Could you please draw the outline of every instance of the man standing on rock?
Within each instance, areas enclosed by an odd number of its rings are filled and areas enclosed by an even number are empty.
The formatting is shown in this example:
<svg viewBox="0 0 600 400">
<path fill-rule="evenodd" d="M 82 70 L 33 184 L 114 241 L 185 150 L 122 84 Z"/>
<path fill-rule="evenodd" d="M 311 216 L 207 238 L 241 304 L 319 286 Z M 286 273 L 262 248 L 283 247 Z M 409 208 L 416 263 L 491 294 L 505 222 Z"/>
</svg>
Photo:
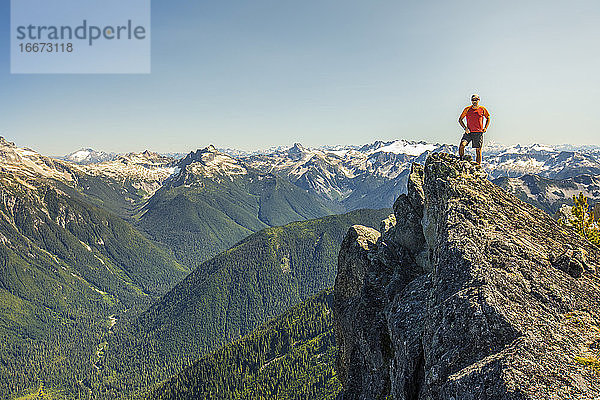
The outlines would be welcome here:
<svg viewBox="0 0 600 400">
<path fill-rule="evenodd" d="M 482 157 L 482 153 L 483 133 L 486 132 L 490 122 L 490 115 L 488 111 L 485 107 L 479 105 L 480 97 L 476 94 L 472 94 L 471 99 L 472 105 L 465 108 L 459 118 L 459 124 L 463 127 L 464 131 L 459 148 L 459 155 L 461 159 L 463 159 L 465 146 L 472 142 L 472 147 L 476 149 L 476 159 L 478 164 L 481 165 Z M 463 120 L 466 116 L 467 124 L 465 127 Z M 485 127 L 483 123 L 484 116 L 486 118 Z"/>
</svg>

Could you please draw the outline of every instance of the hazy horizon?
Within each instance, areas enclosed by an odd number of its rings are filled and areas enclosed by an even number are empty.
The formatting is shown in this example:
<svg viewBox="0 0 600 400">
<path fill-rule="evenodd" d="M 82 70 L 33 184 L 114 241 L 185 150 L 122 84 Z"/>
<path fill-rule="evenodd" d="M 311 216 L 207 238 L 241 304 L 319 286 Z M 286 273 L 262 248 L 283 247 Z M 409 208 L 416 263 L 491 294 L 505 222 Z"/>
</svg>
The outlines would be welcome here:
<svg viewBox="0 0 600 400">
<path fill-rule="evenodd" d="M 315 149 L 339 146 L 354 146 L 359 147 L 372 144 L 378 141 L 386 142 L 390 142 L 402 140 L 415 143 L 422 142 L 429 144 L 458 146 L 458 142 L 454 143 L 438 142 L 431 142 L 402 138 L 390 139 L 386 140 L 378 139 L 363 143 L 324 143 L 311 145 L 299 142 L 294 142 L 286 144 L 280 144 L 268 145 L 263 147 L 247 148 L 222 146 L 217 143 L 212 143 L 199 144 L 186 149 L 171 151 L 165 151 L 161 149 L 150 148 L 127 149 L 124 151 L 114 151 L 109 149 L 99 148 L 84 145 L 70 150 L 61 154 L 51 154 L 40 151 L 30 144 L 19 143 L 0 133 L 0 137 L 3 137 L 6 141 L 15 143 L 16 146 L 22 148 L 29 148 L 43 155 L 56 158 L 63 157 L 78 151 L 89 150 L 119 155 L 131 153 L 140 153 L 145 151 L 149 151 L 161 154 L 185 154 L 202 149 L 212 145 L 219 150 L 233 150 L 243 152 L 263 152 L 274 149 L 285 148 L 290 148 L 297 143 L 308 149 Z M 531 146 L 535 145 L 559 147 L 575 147 L 579 148 L 592 147 L 596 147 L 600 148 L 600 144 L 587 143 L 554 143 L 556 144 L 534 142 L 526 143 L 502 143 L 490 141 L 484 144 L 484 155 L 486 146 L 507 146 L 507 147 L 519 145 L 524 146 Z M 471 150 L 469 146 L 466 150 Z"/>
</svg>

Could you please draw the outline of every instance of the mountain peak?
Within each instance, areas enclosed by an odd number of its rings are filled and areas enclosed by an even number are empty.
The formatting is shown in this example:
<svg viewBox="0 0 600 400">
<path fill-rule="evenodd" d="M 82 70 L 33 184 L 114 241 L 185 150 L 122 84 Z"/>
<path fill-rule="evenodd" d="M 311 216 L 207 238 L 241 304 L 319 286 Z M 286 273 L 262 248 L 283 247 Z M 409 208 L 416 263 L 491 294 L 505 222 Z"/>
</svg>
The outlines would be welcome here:
<svg viewBox="0 0 600 400">
<path fill-rule="evenodd" d="M 600 339 L 597 329 L 600 300 L 597 295 L 600 279 L 595 269 L 600 263 L 600 250 L 573 231 L 560 225 L 547 214 L 505 192 L 490 182 L 480 167 L 448 154 L 433 153 L 427 159 L 424 166 L 413 164 L 407 186 L 407 194 L 400 196 L 394 205 L 394 215 L 383 222 L 381 236 L 361 234 L 361 229 L 351 229 L 340 251 L 334 309 L 336 340 L 339 346 L 338 373 L 343 385 L 343 398 L 456 399 L 479 398 L 528 399 L 547 398 L 548 392 L 562 398 L 588 399 L 599 397 L 600 385 L 594 371 L 577 360 L 599 356 L 594 344 Z"/>
<path fill-rule="evenodd" d="M 159 154 L 155 152 L 152 152 L 148 150 L 145 150 L 140 154 L 146 157 L 154 157 L 159 156 Z"/>
<path fill-rule="evenodd" d="M 177 164 L 181 171 L 182 171 L 174 182 L 176 185 L 183 184 L 182 182 L 187 182 L 184 184 L 190 184 L 195 181 L 194 176 L 209 177 L 213 177 L 217 175 L 224 176 L 243 175 L 247 173 L 247 169 L 244 163 L 233 157 L 219 151 L 212 145 L 206 146 L 206 148 L 191 152 Z"/>
<path fill-rule="evenodd" d="M 290 158 L 295 161 L 302 159 L 307 152 L 307 150 L 299 143 L 295 143 L 292 147 L 288 149 L 287 153 Z"/>
<path fill-rule="evenodd" d="M 0 146 L 5 147 L 15 148 L 16 147 L 14 142 L 10 142 L 6 140 L 3 136 L 0 136 Z"/>
<path fill-rule="evenodd" d="M 298 143 L 294 143 L 292 147 L 288 150 L 293 153 L 294 153 L 306 151 L 302 144 Z"/>
<path fill-rule="evenodd" d="M 219 151 L 215 146 L 211 144 L 201 149 L 195 151 L 191 151 L 188 155 L 181 160 L 180 163 L 185 165 L 195 161 L 198 162 L 206 162 L 214 159 L 215 155 L 220 155 L 224 157 L 234 159 L 233 157 Z"/>
<path fill-rule="evenodd" d="M 129 165 L 135 169 L 139 167 L 151 169 L 160 168 L 164 168 L 171 167 L 171 165 L 174 161 L 174 159 L 170 157 L 161 155 L 161 154 L 147 150 L 139 153 L 129 153 L 125 155 L 120 156 L 116 157 L 120 164 Z"/>
</svg>

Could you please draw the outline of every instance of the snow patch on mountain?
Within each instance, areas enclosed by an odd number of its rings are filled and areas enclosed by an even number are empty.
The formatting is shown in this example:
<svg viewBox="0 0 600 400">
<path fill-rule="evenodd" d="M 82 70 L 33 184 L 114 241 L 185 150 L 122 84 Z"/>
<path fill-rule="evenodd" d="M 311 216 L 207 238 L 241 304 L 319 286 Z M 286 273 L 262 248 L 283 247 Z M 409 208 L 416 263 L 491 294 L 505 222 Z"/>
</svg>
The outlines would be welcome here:
<svg viewBox="0 0 600 400">
<path fill-rule="evenodd" d="M 206 177 L 214 177 L 217 175 L 242 175 L 247 174 L 247 169 L 236 160 L 226 155 L 217 154 L 213 155 L 207 154 L 203 154 L 202 158 L 200 162 L 194 162 L 186 166 L 189 171 L 197 175 L 202 175 Z"/>
<path fill-rule="evenodd" d="M 423 142 L 418 142 L 416 143 L 403 140 L 397 140 L 379 148 L 370 150 L 366 154 L 372 154 L 376 152 L 392 153 L 397 154 L 404 154 L 412 156 L 418 156 L 427 151 L 432 151 L 436 149 L 439 145 L 432 144 L 428 144 Z"/>
<path fill-rule="evenodd" d="M 17 147 L 13 142 L 9 142 L 0 136 L 0 171 L 7 172 L 29 179 L 39 177 L 50 178 L 65 181 L 73 181 L 75 173 L 80 169 L 77 166 L 44 156 L 28 148 L 23 148 Z"/>
<path fill-rule="evenodd" d="M 152 182 L 161 183 L 175 172 L 174 160 L 149 151 L 141 153 L 131 153 L 121 156 L 114 160 L 94 164 L 90 164 L 84 167 L 86 171 L 92 175 L 99 175 L 111 178 L 120 181 L 127 180 L 147 183 Z"/>
<path fill-rule="evenodd" d="M 87 164 L 96 163 L 114 160 L 118 156 L 114 153 L 108 153 L 101 151 L 97 151 L 90 148 L 81 149 L 69 154 L 62 157 L 63 160 L 68 161 L 79 164 Z"/>
</svg>

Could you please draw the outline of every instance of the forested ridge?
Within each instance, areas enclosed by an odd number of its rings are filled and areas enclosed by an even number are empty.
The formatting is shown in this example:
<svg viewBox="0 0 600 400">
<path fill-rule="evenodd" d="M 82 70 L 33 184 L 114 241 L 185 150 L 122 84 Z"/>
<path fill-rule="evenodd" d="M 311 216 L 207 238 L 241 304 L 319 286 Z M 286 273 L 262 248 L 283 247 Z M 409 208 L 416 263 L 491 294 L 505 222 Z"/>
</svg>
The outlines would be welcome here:
<svg viewBox="0 0 600 400">
<path fill-rule="evenodd" d="M 168 181 L 152 197 L 137 216 L 140 227 L 156 240 L 166 244 L 173 249 L 177 258 L 192 269 L 200 267 L 203 262 L 232 246 L 250 234 L 272 226 L 280 226 L 291 222 L 317 218 L 342 212 L 341 207 L 325 203 L 314 195 L 308 193 L 282 178 L 250 169 L 246 175 L 208 177 L 190 172 L 179 176 L 178 180 Z"/>
<path fill-rule="evenodd" d="M 334 370 L 336 353 L 331 306 L 333 297 L 331 289 L 327 289 L 258 328 L 254 332 L 203 357 L 174 377 L 138 397 L 143 398 L 171 400 L 188 399 L 249 399 L 306 399 L 317 400 L 334 399 L 341 387 Z"/>
</svg>

